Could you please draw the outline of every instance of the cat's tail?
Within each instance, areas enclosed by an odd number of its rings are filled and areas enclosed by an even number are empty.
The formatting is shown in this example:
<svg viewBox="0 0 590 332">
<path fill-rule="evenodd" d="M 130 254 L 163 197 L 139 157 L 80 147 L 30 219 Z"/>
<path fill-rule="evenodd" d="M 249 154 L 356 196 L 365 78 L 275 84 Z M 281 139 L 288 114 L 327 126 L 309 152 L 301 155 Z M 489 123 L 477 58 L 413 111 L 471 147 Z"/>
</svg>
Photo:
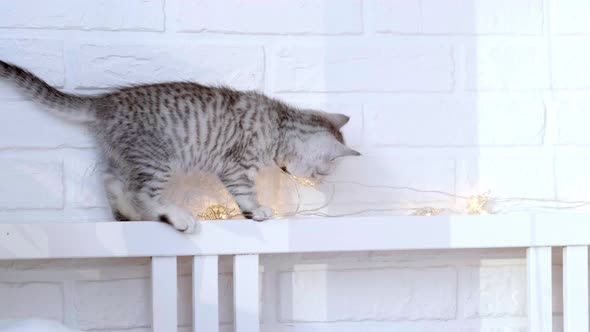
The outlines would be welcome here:
<svg viewBox="0 0 590 332">
<path fill-rule="evenodd" d="M 26 70 L 15 65 L 0 60 L 0 80 L 5 80 L 13 84 L 24 94 L 28 97 L 38 102 L 51 112 L 67 119 L 79 122 L 92 122 L 95 118 L 96 112 L 93 106 L 96 97 L 75 95 L 62 92 L 54 88 L 40 78 Z"/>
</svg>

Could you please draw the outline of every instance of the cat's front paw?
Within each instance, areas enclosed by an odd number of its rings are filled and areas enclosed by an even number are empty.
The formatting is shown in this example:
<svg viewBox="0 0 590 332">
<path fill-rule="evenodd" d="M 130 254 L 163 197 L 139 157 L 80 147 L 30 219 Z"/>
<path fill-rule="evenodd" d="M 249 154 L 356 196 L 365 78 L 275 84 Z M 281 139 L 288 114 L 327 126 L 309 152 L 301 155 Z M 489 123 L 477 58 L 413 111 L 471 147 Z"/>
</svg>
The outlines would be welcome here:
<svg viewBox="0 0 590 332">
<path fill-rule="evenodd" d="M 171 225 L 176 229 L 182 232 L 187 233 L 196 233 L 198 229 L 198 224 L 196 220 L 192 216 L 189 212 L 179 208 L 169 208 L 166 212 L 159 215 L 160 221 L 165 222 Z"/>
<path fill-rule="evenodd" d="M 247 219 L 253 219 L 257 221 L 261 221 L 266 220 L 272 217 L 273 213 L 272 209 L 262 206 L 255 209 L 252 211 L 244 211 L 243 214 Z"/>
</svg>

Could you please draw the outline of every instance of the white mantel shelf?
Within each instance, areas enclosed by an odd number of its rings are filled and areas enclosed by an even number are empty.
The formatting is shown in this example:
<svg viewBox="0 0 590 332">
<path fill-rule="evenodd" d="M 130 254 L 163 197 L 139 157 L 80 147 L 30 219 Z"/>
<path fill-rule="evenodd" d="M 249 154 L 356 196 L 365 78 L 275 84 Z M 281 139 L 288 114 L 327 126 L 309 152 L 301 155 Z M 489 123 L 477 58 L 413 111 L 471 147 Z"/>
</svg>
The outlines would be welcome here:
<svg viewBox="0 0 590 332">
<path fill-rule="evenodd" d="M 0 224 L 0 259 L 84 258 L 89 257 L 130 257 L 259 254 L 344 251 L 443 249 L 533 247 L 545 246 L 590 245 L 590 214 L 555 214 L 535 214 L 472 216 L 439 216 L 423 217 L 411 216 L 323 218 L 298 218 L 260 222 L 245 220 L 221 221 L 202 221 L 200 234 L 188 235 L 177 232 L 166 224 L 154 222 L 44 223 L 28 224 L 24 223 Z"/>
</svg>

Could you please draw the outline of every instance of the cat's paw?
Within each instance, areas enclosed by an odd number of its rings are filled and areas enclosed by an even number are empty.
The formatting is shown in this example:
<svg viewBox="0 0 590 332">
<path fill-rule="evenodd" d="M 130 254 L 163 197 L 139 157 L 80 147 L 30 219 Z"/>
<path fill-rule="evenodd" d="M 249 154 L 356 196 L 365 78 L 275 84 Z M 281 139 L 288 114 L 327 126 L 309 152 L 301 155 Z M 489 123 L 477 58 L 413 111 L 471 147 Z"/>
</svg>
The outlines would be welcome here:
<svg viewBox="0 0 590 332">
<path fill-rule="evenodd" d="M 179 208 L 174 207 L 168 209 L 164 212 L 159 215 L 159 220 L 167 223 L 171 225 L 176 229 L 182 232 L 187 233 L 196 233 L 198 230 L 198 223 L 189 212 Z"/>
<path fill-rule="evenodd" d="M 272 217 L 273 213 L 272 209 L 262 206 L 251 211 L 247 211 L 243 212 L 243 215 L 248 219 L 253 219 L 257 221 L 261 221 L 266 220 Z"/>
</svg>

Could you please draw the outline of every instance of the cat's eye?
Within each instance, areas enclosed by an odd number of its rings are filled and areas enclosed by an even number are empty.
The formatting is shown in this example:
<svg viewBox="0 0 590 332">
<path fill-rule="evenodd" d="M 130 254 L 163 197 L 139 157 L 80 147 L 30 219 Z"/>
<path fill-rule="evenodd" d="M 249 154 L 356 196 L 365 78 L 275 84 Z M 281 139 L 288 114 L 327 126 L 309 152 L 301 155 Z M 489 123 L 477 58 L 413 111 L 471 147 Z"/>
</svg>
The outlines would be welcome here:
<svg viewBox="0 0 590 332">
<path fill-rule="evenodd" d="M 285 173 L 290 174 L 288 171 L 286 166 L 283 166 L 279 168 Z"/>
</svg>

